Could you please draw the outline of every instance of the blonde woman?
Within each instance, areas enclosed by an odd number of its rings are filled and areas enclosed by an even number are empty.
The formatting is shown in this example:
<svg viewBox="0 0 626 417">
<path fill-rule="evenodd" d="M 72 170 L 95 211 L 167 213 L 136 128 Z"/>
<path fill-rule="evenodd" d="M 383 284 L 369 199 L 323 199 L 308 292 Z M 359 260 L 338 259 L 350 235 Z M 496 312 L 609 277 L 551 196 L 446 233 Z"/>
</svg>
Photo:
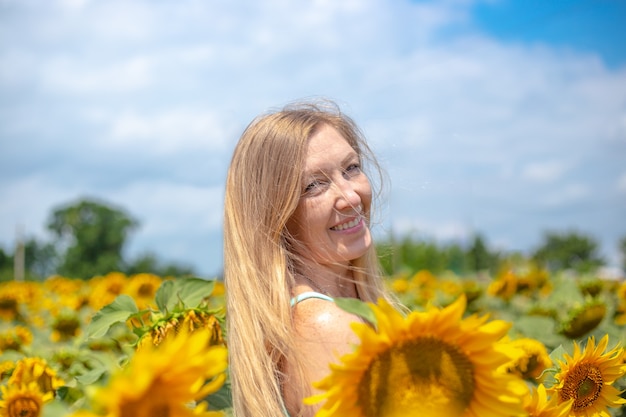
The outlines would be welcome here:
<svg viewBox="0 0 626 417">
<path fill-rule="evenodd" d="M 370 151 L 355 123 L 332 103 L 316 104 L 306 102 L 257 118 L 245 130 L 234 152 L 226 182 L 224 236 L 224 270 L 227 300 L 228 340 L 235 417 L 311 417 L 318 408 L 303 405 L 302 399 L 314 393 L 312 383 L 321 379 L 329 372 L 329 364 L 352 349 L 357 340 L 349 326 L 359 318 L 338 308 L 332 301 L 337 297 L 352 297 L 367 301 L 376 301 L 379 297 L 390 298 L 384 289 L 380 278 L 377 259 L 369 227 L 372 213 L 372 187 L 365 170 L 368 163 L 377 168 Z"/>
</svg>

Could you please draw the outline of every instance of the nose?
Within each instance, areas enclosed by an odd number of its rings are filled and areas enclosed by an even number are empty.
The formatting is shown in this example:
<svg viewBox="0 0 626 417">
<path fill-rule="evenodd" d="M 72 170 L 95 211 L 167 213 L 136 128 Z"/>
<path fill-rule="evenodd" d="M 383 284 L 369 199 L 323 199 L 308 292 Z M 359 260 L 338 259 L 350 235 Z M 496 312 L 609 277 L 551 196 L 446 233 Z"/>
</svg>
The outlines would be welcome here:
<svg viewBox="0 0 626 417">
<path fill-rule="evenodd" d="M 348 179 L 341 178 L 334 182 L 335 187 L 337 192 L 337 197 L 335 205 L 337 210 L 340 211 L 347 209 L 353 209 L 361 204 L 361 197 L 357 189 L 356 185 Z"/>
</svg>

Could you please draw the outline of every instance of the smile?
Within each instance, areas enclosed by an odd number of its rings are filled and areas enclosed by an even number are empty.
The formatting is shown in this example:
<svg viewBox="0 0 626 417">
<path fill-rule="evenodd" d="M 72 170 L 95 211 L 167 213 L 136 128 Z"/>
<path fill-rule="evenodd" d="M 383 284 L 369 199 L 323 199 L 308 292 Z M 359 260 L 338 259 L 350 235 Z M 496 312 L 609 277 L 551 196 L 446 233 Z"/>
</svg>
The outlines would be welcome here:
<svg viewBox="0 0 626 417">
<path fill-rule="evenodd" d="M 358 225 L 361 221 L 363 216 L 359 216 L 350 221 L 330 228 L 332 230 L 340 231 L 352 228 Z"/>
</svg>

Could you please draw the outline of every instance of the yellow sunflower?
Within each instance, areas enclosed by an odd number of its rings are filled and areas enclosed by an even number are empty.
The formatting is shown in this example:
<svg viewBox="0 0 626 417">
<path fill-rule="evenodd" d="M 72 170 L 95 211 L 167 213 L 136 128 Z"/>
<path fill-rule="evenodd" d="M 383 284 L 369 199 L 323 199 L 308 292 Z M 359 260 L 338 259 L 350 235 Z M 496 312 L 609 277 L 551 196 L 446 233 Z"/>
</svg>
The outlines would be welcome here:
<svg viewBox="0 0 626 417">
<path fill-rule="evenodd" d="M 537 380 L 546 369 L 552 366 L 552 361 L 544 344 L 537 340 L 529 338 L 520 338 L 510 342 L 511 347 L 518 349 L 519 355 L 509 363 L 505 367 L 508 372 L 516 374 L 524 379 L 533 380 Z"/>
<path fill-rule="evenodd" d="M 570 412 L 573 400 L 569 400 L 564 402 L 559 403 L 558 396 L 553 396 L 549 398 L 545 387 L 542 383 L 535 387 L 531 387 L 531 393 L 524 398 L 524 407 L 527 412 L 529 417 L 567 417 Z"/>
<path fill-rule="evenodd" d="M 489 285 L 487 289 L 487 293 L 488 295 L 501 298 L 506 301 L 510 300 L 517 292 L 517 282 L 518 282 L 516 274 L 511 270 L 505 270 L 498 275 Z"/>
<path fill-rule="evenodd" d="M 0 318 L 9 322 L 21 317 L 20 306 L 20 294 L 14 290 L 12 283 L 14 281 L 7 283 L 0 283 Z"/>
<path fill-rule="evenodd" d="M 10 360 L 4 360 L 0 362 L 0 381 L 1 383 L 4 379 L 9 377 L 12 373 L 16 366 L 14 361 Z"/>
<path fill-rule="evenodd" d="M 467 302 L 463 296 L 444 309 L 431 308 L 428 312 L 413 312 L 405 318 L 382 299 L 377 305 L 370 304 L 377 319 L 378 331 L 365 324 L 354 323 L 353 328 L 361 341 L 353 353 L 342 356 L 341 363 L 331 365 L 331 374 L 314 385 L 325 392 L 305 400 L 308 405 L 326 400 L 316 416 L 374 417 L 383 416 L 388 417 L 414 415 L 427 416 L 515 416 L 524 414 L 521 399 L 529 391 L 521 379 L 497 369 L 511 359 L 508 344 L 499 342 L 510 327 L 509 323 L 498 320 L 487 322 L 487 317 L 472 316 L 462 319 Z"/>
<path fill-rule="evenodd" d="M 92 288 L 89 299 L 89 304 L 92 309 L 97 311 L 98 310 L 114 301 L 117 296 L 123 293 L 128 281 L 128 277 L 124 274 L 120 272 L 111 272 L 107 274 L 108 275 L 92 278 L 89 283 Z"/>
<path fill-rule="evenodd" d="M 127 285 L 124 292 L 132 297 L 140 310 L 152 307 L 156 308 L 154 301 L 156 293 L 163 281 L 163 279 L 156 275 L 149 273 L 140 273 L 132 276 Z"/>
<path fill-rule="evenodd" d="M 0 333 L 0 354 L 4 351 L 9 350 L 20 351 L 23 346 L 31 345 L 33 338 L 32 332 L 26 327 L 19 325 L 17 325 L 12 328 L 6 331 Z"/>
<path fill-rule="evenodd" d="M 119 373 L 113 376 L 109 385 L 98 390 L 94 397 L 94 408 L 97 413 L 103 412 L 108 417 L 149 417 L 159 415 L 165 415 L 172 417 L 222 416 L 222 412 L 213 412 L 205 411 L 205 406 L 201 404 L 194 408 L 188 405 L 218 390 L 224 383 L 227 364 L 227 349 L 222 346 L 207 347 L 210 332 L 200 331 L 190 333 L 183 330 L 174 337 L 168 337 L 158 347 L 147 344 L 137 351 L 127 366 Z M 92 414 L 83 410 L 73 416 L 102 415 Z"/>
<path fill-rule="evenodd" d="M 403 294 L 409 291 L 409 281 L 405 278 L 407 277 L 397 277 L 399 278 L 394 278 L 391 282 L 390 287 L 393 292 L 397 294 Z"/>
<path fill-rule="evenodd" d="M 607 308 L 605 303 L 600 300 L 594 300 L 592 299 L 577 307 L 568 312 L 568 317 L 560 326 L 560 332 L 571 339 L 577 339 L 587 334 L 597 327 L 605 317 Z"/>
<path fill-rule="evenodd" d="M 557 382 L 552 389 L 558 396 L 560 401 L 573 400 L 571 415 L 576 417 L 609 416 L 608 408 L 626 404 L 626 400 L 619 397 L 620 392 L 611 385 L 626 373 L 626 367 L 622 362 L 623 349 L 618 346 L 605 353 L 608 343 L 608 335 L 605 335 L 596 347 L 594 337 L 589 338 L 586 347 L 582 351 L 578 343 L 574 343 L 574 356 L 564 354 L 564 361 L 558 361 L 559 371 L 555 376 Z"/>
<path fill-rule="evenodd" d="M 52 331 L 50 337 L 52 341 L 57 342 L 70 340 L 77 336 L 81 333 L 81 322 L 78 315 L 75 311 L 64 308 L 57 314 L 56 314 L 51 325 Z"/>
<path fill-rule="evenodd" d="M 18 360 L 14 370 L 8 381 L 8 385 L 28 385 L 32 382 L 36 383 L 43 394 L 54 393 L 56 389 L 64 385 L 64 381 L 56 373 L 47 363 L 45 359 L 34 357 L 29 357 Z"/>
<path fill-rule="evenodd" d="M 0 416 L 5 417 L 38 417 L 42 416 L 43 405 L 54 397 L 51 392 L 45 394 L 41 392 L 36 382 L 32 382 L 28 384 L 12 384 L 0 387 L 2 394 L 2 400 L 0 400 Z"/>
</svg>

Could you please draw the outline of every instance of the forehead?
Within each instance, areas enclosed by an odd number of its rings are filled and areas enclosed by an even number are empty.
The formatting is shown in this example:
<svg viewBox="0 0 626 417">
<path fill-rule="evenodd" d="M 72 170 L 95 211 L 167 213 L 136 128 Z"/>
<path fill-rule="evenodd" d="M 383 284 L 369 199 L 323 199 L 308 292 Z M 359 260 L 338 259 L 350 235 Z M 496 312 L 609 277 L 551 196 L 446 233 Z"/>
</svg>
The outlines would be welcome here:
<svg viewBox="0 0 626 417">
<path fill-rule="evenodd" d="M 351 158 L 358 158 L 358 154 L 341 134 L 334 128 L 328 125 L 324 125 L 311 136 L 308 142 L 305 166 L 305 171 L 309 172 L 335 166 Z"/>
</svg>

